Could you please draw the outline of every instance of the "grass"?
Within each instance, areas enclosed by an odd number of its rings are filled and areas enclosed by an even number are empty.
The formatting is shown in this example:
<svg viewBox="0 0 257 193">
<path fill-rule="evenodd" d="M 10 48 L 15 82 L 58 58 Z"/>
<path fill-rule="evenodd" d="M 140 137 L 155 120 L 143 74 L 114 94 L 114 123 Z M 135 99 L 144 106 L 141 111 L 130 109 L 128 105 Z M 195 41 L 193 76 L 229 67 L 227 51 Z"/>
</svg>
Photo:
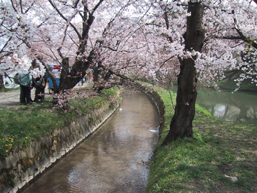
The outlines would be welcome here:
<svg viewBox="0 0 257 193">
<path fill-rule="evenodd" d="M 4 87 L 0 89 L 0 93 L 4 92 L 8 92 L 13 90 L 17 90 L 21 88 L 6 88 Z"/>
<path fill-rule="evenodd" d="M 194 137 L 181 139 L 174 141 L 165 146 L 161 145 L 168 132 L 171 119 L 174 112 L 170 99 L 169 92 L 163 89 L 158 88 L 157 90 L 162 97 L 166 107 L 165 120 L 165 124 L 161 134 L 159 143 L 156 148 L 150 164 L 150 173 L 147 191 L 152 193 L 177 192 L 250 192 L 257 192 L 257 127 L 253 124 L 245 124 L 233 122 L 228 122 L 212 117 L 208 111 L 196 104 L 196 114 L 193 122 L 194 130 Z M 175 95 L 173 92 L 172 97 L 175 104 Z"/>
<path fill-rule="evenodd" d="M 20 149 L 29 144 L 32 140 L 36 140 L 44 135 L 44 134 L 57 128 L 64 127 L 62 126 L 69 124 L 73 120 L 81 116 L 86 114 L 95 108 L 98 108 L 108 100 L 108 101 L 112 100 L 113 96 L 117 94 L 118 88 L 111 88 L 113 89 L 104 90 L 99 96 L 95 96 L 88 98 L 78 98 L 74 100 L 69 101 L 69 106 L 71 110 L 69 112 L 65 112 L 61 109 L 53 109 L 53 104 L 50 100 L 52 99 L 47 97 L 44 104 L 37 103 L 30 105 L 25 106 L 21 105 L 13 107 L 3 108 L 0 109 L 0 124 L 1 128 L 0 133 L 0 159 L 4 159 L 13 151 Z"/>
</svg>

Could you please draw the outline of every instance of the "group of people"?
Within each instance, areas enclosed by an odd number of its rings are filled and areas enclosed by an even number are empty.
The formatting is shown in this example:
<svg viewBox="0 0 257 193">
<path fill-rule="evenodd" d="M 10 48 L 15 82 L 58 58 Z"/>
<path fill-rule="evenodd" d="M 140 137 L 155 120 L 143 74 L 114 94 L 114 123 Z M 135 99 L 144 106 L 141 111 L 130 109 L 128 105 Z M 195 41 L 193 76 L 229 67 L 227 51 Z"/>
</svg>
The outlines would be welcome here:
<svg viewBox="0 0 257 193">
<path fill-rule="evenodd" d="M 34 60 L 31 67 L 27 73 L 21 74 L 18 75 L 18 81 L 20 85 L 20 103 L 23 104 L 27 105 L 32 103 L 35 102 L 39 102 L 40 99 L 42 104 L 43 102 L 44 104 L 45 94 L 45 90 L 47 79 L 46 74 L 42 75 L 40 75 L 37 77 L 33 77 L 30 71 L 36 68 L 39 68 L 40 71 L 40 65 L 36 62 L 38 61 Z M 34 100 L 32 100 L 31 95 L 31 91 L 34 87 L 35 89 L 35 96 Z"/>
</svg>

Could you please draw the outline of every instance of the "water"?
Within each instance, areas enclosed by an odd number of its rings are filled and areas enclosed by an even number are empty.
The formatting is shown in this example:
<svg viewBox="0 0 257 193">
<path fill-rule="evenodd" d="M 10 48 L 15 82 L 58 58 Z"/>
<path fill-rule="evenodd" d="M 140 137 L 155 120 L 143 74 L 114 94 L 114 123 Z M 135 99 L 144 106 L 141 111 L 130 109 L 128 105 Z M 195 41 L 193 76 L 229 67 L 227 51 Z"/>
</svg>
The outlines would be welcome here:
<svg viewBox="0 0 257 193">
<path fill-rule="evenodd" d="M 112 117 L 96 132 L 82 143 L 79 147 L 63 159 L 28 188 L 22 192 L 27 193 L 105 193 L 109 192 L 132 193 L 140 193 L 144 192 L 148 178 L 148 172 L 147 163 L 151 157 L 154 145 L 158 142 L 158 134 L 159 118 L 155 108 L 145 95 L 137 92 L 127 91 L 124 95 L 120 109 L 116 111 Z"/>
<path fill-rule="evenodd" d="M 209 89 L 201 90 L 198 89 L 197 103 L 205 108 L 212 113 L 215 117 L 229 121 L 238 121 L 248 123 L 257 123 L 257 93 L 243 92 L 237 92 L 233 93 L 229 91 L 223 91 L 221 92 Z"/>
</svg>

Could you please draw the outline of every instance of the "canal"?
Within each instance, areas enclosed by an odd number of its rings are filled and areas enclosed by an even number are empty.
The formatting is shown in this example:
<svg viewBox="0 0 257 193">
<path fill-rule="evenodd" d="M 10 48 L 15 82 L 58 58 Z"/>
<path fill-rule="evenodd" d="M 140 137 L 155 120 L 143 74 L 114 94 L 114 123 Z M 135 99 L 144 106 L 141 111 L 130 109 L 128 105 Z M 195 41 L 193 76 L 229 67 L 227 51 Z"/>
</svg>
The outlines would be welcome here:
<svg viewBox="0 0 257 193">
<path fill-rule="evenodd" d="M 250 92 L 245 92 L 239 91 L 234 93 L 230 91 L 218 91 L 211 89 L 198 89 L 197 103 L 205 108 L 210 112 L 211 112 L 214 117 L 228 121 L 237 121 L 245 123 L 257 123 L 257 97 L 256 93 Z"/>
<path fill-rule="evenodd" d="M 120 108 L 114 113 L 112 117 L 108 120 L 92 135 L 88 138 L 75 149 L 44 174 L 30 186 L 23 191 L 23 193 L 75 193 L 105 193 L 109 192 L 136 193 L 144 193 L 148 179 L 148 172 L 147 163 L 150 159 L 152 155 L 154 146 L 158 143 L 158 136 L 159 118 L 155 107 L 147 97 L 142 93 L 129 90 L 125 90 L 122 102 Z"/>
<path fill-rule="evenodd" d="M 257 124 L 257 92 L 248 92 L 242 91 L 234 92 L 227 90 L 223 90 L 219 91 L 214 89 L 208 88 L 197 88 L 197 96 L 196 103 L 208 110 L 213 116 L 223 120 L 230 121 L 235 121 L 245 123 L 250 123 Z M 176 93 L 177 91 L 177 86 L 173 86 L 171 90 Z"/>
</svg>

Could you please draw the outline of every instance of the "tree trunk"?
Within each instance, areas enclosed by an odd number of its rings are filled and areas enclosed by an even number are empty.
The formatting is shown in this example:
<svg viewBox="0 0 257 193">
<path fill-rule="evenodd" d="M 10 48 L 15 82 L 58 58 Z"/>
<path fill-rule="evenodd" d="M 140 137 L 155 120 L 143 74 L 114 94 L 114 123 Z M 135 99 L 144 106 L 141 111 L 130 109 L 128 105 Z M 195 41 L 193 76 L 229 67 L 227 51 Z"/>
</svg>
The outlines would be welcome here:
<svg viewBox="0 0 257 193">
<path fill-rule="evenodd" d="M 180 137 L 193 137 L 192 122 L 194 118 L 195 114 L 195 104 L 197 95 L 196 86 L 197 79 L 196 76 L 195 61 L 191 58 L 186 59 L 180 59 L 180 73 L 178 77 L 178 86 L 175 113 L 172 119 L 169 132 L 164 141 L 163 144 L 164 145 L 171 141 L 173 141 Z M 185 49 L 191 51 L 192 49 L 196 51 L 201 51 L 204 39 L 204 31 L 202 28 L 203 6 L 201 3 L 195 3 L 189 2 L 188 8 L 188 12 L 191 12 L 191 16 L 187 18 L 187 30 L 185 36 Z"/>
<path fill-rule="evenodd" d="M 74 68 L 81 65 L 76 62 L 71 68 L 69 65 L 69 58 L 64 58 L 62 61 L 62 67 L 60 81 L 59 90 L 69 89 L 74 87 L 80 80 L 77 76 L 77 72 L 74 72 L 75 70 L 72 71 L 72 68 L 76 69 Z"/>
<path fill-rule="evenodd" d="M 4 88 L 4 84 L 3 77 L 4 76 L 0 75 L 0 90 Z"/>
<path fill-rule="evenodd" d="M 90 65 L 94 63 L 95 55 L 95 51 L 96 50 L 92 49 L 88 57 L 87 57 L 85 62 L 84 59 L 85 61 L 84 57 L 79 60 L 75 61 L 75 62 L 70 68 L 69 63 L 69 58 L 63 58 L 62 64 L 62 68 L 60 80 L 59 91 L 72 88 L 85 76 L 86 72 Z"/>
</svg>

